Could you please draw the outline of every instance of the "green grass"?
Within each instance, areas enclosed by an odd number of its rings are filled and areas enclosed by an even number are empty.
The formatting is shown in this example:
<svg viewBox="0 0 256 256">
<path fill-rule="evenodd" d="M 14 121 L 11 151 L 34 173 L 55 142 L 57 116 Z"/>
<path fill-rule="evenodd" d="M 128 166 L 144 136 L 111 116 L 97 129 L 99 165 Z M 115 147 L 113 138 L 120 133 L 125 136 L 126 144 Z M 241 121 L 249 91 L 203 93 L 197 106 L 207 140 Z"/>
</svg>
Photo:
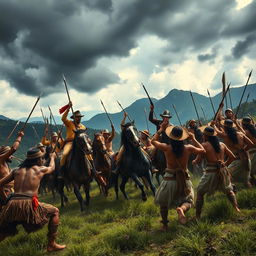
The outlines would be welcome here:
<svg viewBox="0 0 256 256">
<path fill-rule="evenodd" d="M 126 185 L 130 200 L 126 201 L 120 193 L 120 200 L 116 201 L 113 189 L 108 198 L 104 198 L 99 192 L 97 186 L 93 183 L 91 194 L 91 206 L 81 214 L 79 205 L 73 193 L 68 193 L 69 205 L 60 210 L 61 222 L 58 233 L 58 242 L 67 244 L 67 249 L 49 255 L 72 256 L 100 256 L 139 255 L 153 256 L 160 255 L 256 255 L 256 247 L 255 243 L 256 237 L 256 195 L 256 189 L 238 191 L 237 198 L 242 210 L 240 215 L 235 212 L 225 195 L 218 193 L 214 196 L 206 197 L 201 220 L 197 221 L 192 218 L 196 215 L 193 207 L 187 214 L 190 220 L 184 227 L 178 223 L 175 209 L 169 211 L 169 232 L 160 232 L 160 217 L 158 207 L 154 204 L 151 192 L 147 191 L 149 196 L 146 202 L 141 201 L 140 192 L 131 184 Z M 48 255 L 45 250 L 47 242 L 47 225 L 41 231 L 27 235 L 19 226 L 19 234 L 9 238 L 0 243 L 0 255 L 28 255 L 35 256 Z M 41 201 L 60 206 L 58 196 L 54 202 L 50 194 L 41 198 Z"/>
</svg>

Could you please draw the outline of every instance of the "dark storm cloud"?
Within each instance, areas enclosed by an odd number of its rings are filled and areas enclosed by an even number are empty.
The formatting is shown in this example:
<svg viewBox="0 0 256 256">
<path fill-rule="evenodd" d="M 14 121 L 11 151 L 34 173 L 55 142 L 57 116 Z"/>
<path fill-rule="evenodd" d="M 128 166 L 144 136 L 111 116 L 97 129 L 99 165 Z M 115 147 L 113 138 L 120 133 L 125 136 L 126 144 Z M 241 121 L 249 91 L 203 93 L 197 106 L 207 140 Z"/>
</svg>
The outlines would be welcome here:
<svg viewBox="0 0 256 256">
<path fill-rule="evenodd" d="M 209 61 L 211 63 L 212 63 L 217 55 L 217 49 L 219 48 L 215 47 L 213 48 L 211 53 L 201 54 L 199 54 L 197 58 L 198 58 L 198 60 L 202 62 Z"/>
<path fill-rule="evenodd" d="M 249 52 L 251 46 L 255 45 L 256 41 L 256 34 L 250 34 L 250 35 L 246 37 L 246 39 L 242 41 L 238 41 L 232 50 L 232 54 L 234 58 L 238 59 L 242 57 L 244 55 Z"/>
<path fill-rule="evenodd" d="M 210 0 L 206 1 L 154 0 L 88 0 L 84 1 L 56 0 L 49 1 L 29 0 L 10 0 L 0 2 L 0 77 L 10 82 L 12 86 L 29 95 L 35 95 L 44 88 L 45 95 L 64 89 L 61 80 L 61 73 L 65 74 L 71 86 L 81 91 L 93 93 L 111 84 L 120 82 L 118 75 L 112 72 L 111 67 L 103 68 L 100 62 L 102 58 L 119 57 L 128 56 L 130 49 L 137 46 L 138 39 L 145 35 L 156 35 L 168 42 L 168 46 L 163 49 L 155 60 L 155 64 L 167 65 L 171 62 L 183 62 L 190 52 L 195 52 L 200 61 L 212 60 L 217 56 L 217 52 L 208 53 L 208 49 L 223 39 L 233 37 L 239 40 L 232 50 L 233 57 L 241 56 L 248 53 L 251 45 L 255 43 L 240 39 L 241 35 L 249 37 L 250 33 L 256 28 L 252 26 L 253 15 L 256 9 L 254 3 L 240 11 L 235 11 L 236 1 Z M 233 21 L 240 21 L 239 25 Z"/>
</svg>

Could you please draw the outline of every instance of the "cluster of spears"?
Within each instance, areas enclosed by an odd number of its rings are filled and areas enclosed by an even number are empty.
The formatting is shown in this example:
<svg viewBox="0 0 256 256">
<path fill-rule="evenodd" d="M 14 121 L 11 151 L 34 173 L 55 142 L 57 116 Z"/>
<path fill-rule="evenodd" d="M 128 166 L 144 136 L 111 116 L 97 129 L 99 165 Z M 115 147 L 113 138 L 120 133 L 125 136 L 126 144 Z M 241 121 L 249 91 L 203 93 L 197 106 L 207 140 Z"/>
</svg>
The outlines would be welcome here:
<svg viewBox="0 0 256 256">
<path fill-rule="evenodd" d="M 82 115 L 79 110 L 74 111 L 66 80 L 63 75 L 63 80 L 69 103 L 61 109 L 63 124 L 60 129 L 55 120 L 50 106 L 48 106 L 50 114 L 50 125 L 41 108 L 46 132 L 53 122 L 58 131 L 53 133 L 49 140 L 45 134 L 44 139 L 35 148 L 29 149 L 26 158 L 14 172 L 10 179 L 0 176 L 0 197 L 5 193 L 0 202 L 3 210 L 0 210 L 0 229 L 3 224 L 2 219 L 6 218 L 3 214 L 13 198 L 12 194 L 17 195 L 17 191 L 10 190 L 2 191 L 6 182 L 14 178 L 14 182 L 19 183 L 19 178 L 15 176 L 16 171 L 31 168 L 26 165 L 36 155 L 39 159 L 44 158 L 44 162 L 33 162 L 35 166 L 50 169 L 38 178 L 40 185 L 39 192 L 43 192 L 51 183 L 53 191 L 57 190 L 61 196 L 61 205 L 64 206 L 68 199 L 64 192 L 65 185 L 69 191 L 72 187 L 83 212 L 90 202 L 90 184 L 94 179 L 97 183 L 101 193 L 107 197 L 110 188 L 114 186 L 116 198 L 120 189 L 126 199 L 129 199 L 124 186 L 132 179 L 141 192 L 141 197 L 143 201 L 147 200 L 146 188 L 151 190 L 154 196 L 155 203 L 160 206 L 160 212 L 163 231 L 168 229 L 168 209 L 175 207 L 178 215 L 178 221 L 184 225 L 187 221 L 185 214 L 194 204 L 196 206 L 196 217 L 200 218 L 205 193 L 211 194 L 218 190 L 224 192 L 236 210 L 240 212 L 236 199 L 235 193 L 237 188 L 236 184 L 240 182 L 249 187 L 255 184 L 254 175 L 256 171 L 256 133 L 254 121 L 249 114 L 241 120 L 237 119 L 252 72 L 251 70 L 245 85 L 235 113 L 233 113 L 233 104 L 230 91 L 231 83 L 226 84 L 225 72 L 223 73 L 222 80 L 223 87 L 221 100 L 216 110 L 209 91 L 207 90 L 213 114 L 213 120 L 202 126 L 194 96 L 190 90 L 190 94 L 197 118 L 189 121 L 187 125 L 182 125 L 178 112 L 174 104 L 172 106 L 179 122 L 179 126 L 172 125 L 169 121 L 171 117 L 170 111 L 166 110 L 160 115 L 163 119 L 157 119 L 154 110 L 154 104 L 143 83 L 142 86 L 149 100 L 150 106 L 149 117 L 145 108 L 144 111 L 147 129 L 138 132 L 134 122 L 117 100 L 124 116 L 120 124 L 121 130 L 121 145 L 117 153 L 113 151 L 112 142 L 115 135 L 114 125 L 108 112 L 102 100 L 100 101 L 112 128 L 111 134 L 107 129 L 95 133 L 93 138 L 89 138 L 86 128 L 81 122 Z M 194 191 L 189 172 L 200 173 L 201 177 L 197 190 L 197 197 L 194 203 Z M 16 142 L 20 141 L 29 120 L 41 97 L 39 96 L 21 129 Z M 150 137 L 148 120 L 156 126 L 156 133 Z M 6 139 L 4 143 L 6 145 L 20 122 L 19 120 Z M 55 250 L 58 246 L 49 240 L 48 251 Z M 25 187 L 19 187 L 19 194 L 23 199 L 24 193 Z M 222 113 L 224 105 L 228 106 L 228 99 L 231 108 L 226 109 L 224 117 Z M 5 145 L 0 148 L 0 155 L 8 151 Z M 158 183 L 157 190 L 152 179 L 154 174 Z M 85 201 L 80 191 L 83 186 L 86 197 Z M 63 139 L 62 132 L 66 126 L 66 139 Z M 34 126 L 32 126 L 37 138 L 41 139 Z M 67 117 L 70 109 L 72 114 L 70 121 Z M 17 144 L 13 143 L 13 153 L 17 148 Z M 200 106 L 206 120 L 206 116 L 202 106 Z M 249 93 L 245 101 L 247 102 L 249 97 Z"/>
</svg>

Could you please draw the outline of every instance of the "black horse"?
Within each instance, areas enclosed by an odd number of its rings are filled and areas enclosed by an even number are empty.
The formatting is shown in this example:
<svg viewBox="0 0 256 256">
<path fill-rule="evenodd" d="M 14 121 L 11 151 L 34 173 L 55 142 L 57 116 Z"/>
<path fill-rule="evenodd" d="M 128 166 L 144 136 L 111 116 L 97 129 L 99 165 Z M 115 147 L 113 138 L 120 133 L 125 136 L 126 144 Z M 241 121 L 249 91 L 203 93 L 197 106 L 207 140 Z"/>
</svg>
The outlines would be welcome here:
<svg viewBox="0 0 256 256">
<path fill-rule="evenodd" d="M 133 179 L 135 183 L 141 190 L 142 201 L 147 201 L 147 196 L 144 190 L 144 184 L 140 181 L 139 177 L 144 177 L 148 183 L 154 195 L 155 195 L 155 187 L 152 181 L 151 171 L 152 167 L 151 161 L 145 152 L 140 145 L 140 141 L 138 137 L 138 132 L 135 126 L 133 121 L 124 125 L 122 130 L 121 137 L 121 152 L 122 150 L 120 161 L 118 165 L 118 173 L 120 173 L 122 180 L 120 185 L 120 189 L 124 195 L 125 198 L 128 199 L 128 197 L 125 191 L 125 186 L 129 178 Z"/>
<path fill-rule="evenodd" d="M 88 158 L 91 157 L 92 150 L 89 137 L 87 135 L 85 130 L 78 130 L 73 132 L 75 132 L 75 136 L 73 142 L 71 151 L 67 159 L 64 170 L 64 175 L 65 179 L 67 179 L 72 183 L 74 188 L 74 192 L 80 204 L 81 211 L 84 211 L 84 206 L 88 206 L 90 201 L 90 183 L 92 180 L 92 164 Z M 80 192 L 80 187 L 83 186 L 86 196 L 86 200 L 84 201 L 82 196 Z"/>
<path fill-rule="evenodd" d="M 45 175 L 41 181 L 40 184 L 40 189 L 41 191 L 45 191 L 47 189 L 52 192 L 53 198 L 55 198 L 55 194 L 56 190 L 60 195 L 61 201 L 61 206 L 63 207 L 65 202 L 66 204 L 68 201 L 68 199 L 64 192 L 64 186 L 67 185 L 67 184 L 63 178 L 61 180 L 59 176 L 60 166 L 60 159 L 58 155 L 55 159 L 55 170 L 53 173 Z M 51 146 L 48 146 L 46 149 L 45 160 L 45 165 L 48 166 L 50 161 L 50 155 L 49 155 L 52 151 L 53 150 Z"/>
</svg>

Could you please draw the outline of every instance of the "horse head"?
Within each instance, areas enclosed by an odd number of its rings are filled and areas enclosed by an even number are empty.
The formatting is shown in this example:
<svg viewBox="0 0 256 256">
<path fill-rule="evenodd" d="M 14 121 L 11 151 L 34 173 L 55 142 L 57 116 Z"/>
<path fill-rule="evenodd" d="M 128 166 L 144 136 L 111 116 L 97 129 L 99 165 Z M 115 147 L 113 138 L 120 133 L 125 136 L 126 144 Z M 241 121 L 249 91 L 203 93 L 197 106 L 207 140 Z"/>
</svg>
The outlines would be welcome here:
<svg viewBox="0 0 256 256">
<path fill-rule="evenodd" d="M 124 125 L 123 128 L 121 138 L 122 136 L 122 144 L 124 144 L 128 143 L 134 147 L 139 147 L 140 145 L 140 140 L 138 135 L 138 131 L 136 127 L 135 126 L 134 121 L 130 122 L 129 122 Z"/>
<path fill-rule="evenodd" d="M 86 133 L 86 130 L 82 129 L 74 131 L 75 135 L 74 140 L 75 145 L 82 151 L 86 154 L 90 154 L 92 152 L 92 148 L 89 137 L 88 136 Z"/>
<path fill-rule="evenodd" d="M 95 133 L 94 135 L 93 146 L 93 150 L 95 150 L 100 151 L 105 153 L 107 150 L 104 137 L 103 136 L 101 133 Z"/>
</svg>

